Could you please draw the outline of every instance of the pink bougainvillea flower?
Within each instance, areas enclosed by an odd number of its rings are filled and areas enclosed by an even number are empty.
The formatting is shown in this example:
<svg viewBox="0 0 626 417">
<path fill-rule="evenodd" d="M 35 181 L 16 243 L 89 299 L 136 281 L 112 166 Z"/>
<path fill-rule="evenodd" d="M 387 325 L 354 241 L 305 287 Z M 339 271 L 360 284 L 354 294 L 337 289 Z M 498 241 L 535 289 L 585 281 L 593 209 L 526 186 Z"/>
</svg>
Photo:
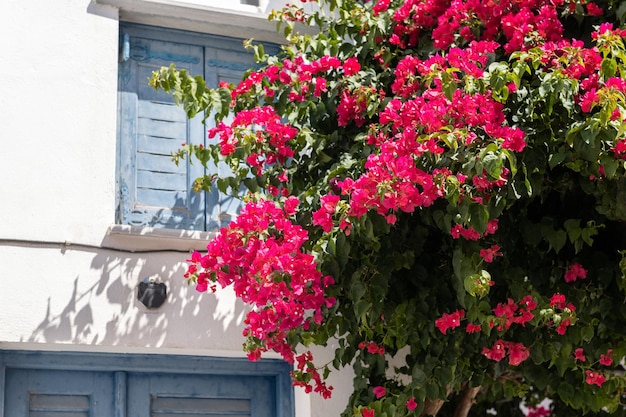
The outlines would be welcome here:
<svg viewBox="0 0 626 417">
<path fill-rule="evenodd" d="M 361 411 L 361 413 L 362 417 L 375 417 L 375 411 L 374 409 L 364 408 Z"/>
<path fill-rule="evenodd" d="M 491 235 L 495 233 L 498 229 L 498 227 L 499 219 L 491 219 L 487 224 L 487 228 L 485 234 L 486 235 Z"/>
<path fill-rule="evenodd" d="M 376 16 L 385 11 L 388 10 L 389 6 L 390 6 L 391 0 L 378 0 L 374 6 L 373 8 L 374 16 Z"/>
<path fill-rule="evenodd" d="M 496 320 L 496 323 L 499 323 L 496 330 L 501 331 L 507 329 L 509 329 L 514 322 L 514 318 L 516 313 L 519 308 L 512 298 L 508 298 L 507 303 L 499 303 L 493 309 L 494 315 L 500 320 Z"/>
<path fill-rule="evenodd" d="M 526 295 L 519 303 L 519 307 L 512 298 L 508 298 L 507 303 L 498 303 L 496 307 L 492 310 L 497 319 L 492 322 L 498 331 L 509 329 L 513 323 L 524 326 L 534 318 L 534 314 L 532 312 L 536 307 L 536 303 L 531 295 Z"/>
<path fill-rule="evenodd" d="M 614 152 L 615 156 L 624 159 L 626 159 L 626 139 L 623 139 L 623 138 L 616 141 L 614 147 L 612 151 Z"/>
<path fill-rule="evenodd" d="M 530 355 L 530 350 L 524 345 L 521 343 L 508 342 L 506 346 L 508 351 L 509 364 L 513 366 L 517 366 L 526 360 Z"/>
<path fill-rule="evenodd" d="M 527 295 L 522 298 L 522 299 L 519 304 L 524 308 L 530 311 L 534 310 L 537 306 L 537 304 L 534 300 L 532 296 L 533 295 Z"/>
<path fill-rule="evenodd" d="M 360 70 L 360 65 L 357 58 L 355 57 L 351 57 L 346 60 L 343 65 L 344 74 L 347 76 L 353 75 L 359 72 Z"/>
<path fill-rule="evenodd" d="M 613 364 L 613 358 L 611 357 L 612 353 L 612 350 L 610 349 L 608 350 L 607 350 L 606 354 L 601 354 L 600 360 L 600 364 L 607 366 L 609 366 Z"/>
<path fill-rule="evenodd" d="M 386 395 L 386 388 L 382 386 L 377 386 L 373 388 L 373 394 L 377 397 L 375 398 L 379 399 Z"/>
<path fill-rule="evenodd" d="M 484 347 L 481 353 L 486 357 L 491 360 L 498 362 L 502 360 L 506 356 L 505 343 L 501 340 L 497 340 L 494 344 L 492 348 Z"/>
<path fill-rule="evenodd" d="M 556 307 L 561 309 L 565 308 L 565 301 L 566 299 L 564 295 L 559 293 L 556 293 L 551 297 L 550 302 L 550 307 Z"/>
<path fill-rule="evenodd" d="M 411 411 L 415 410 L 418 404 L 416 402 L 414 397 L 412 397 L 406 402 L 406 406 L 409 411 Z"/>
<path fill-rule="evenodd" d="M 465 310 L 460 309 L 450 314 L 444 313 L 441 318 L 437 319 L 435 322 L 436 327 L 444 334 L 448 331 L 446 330 L 455 328 L 461 326 L 461 319 L 463 319 L 465 315 Z"/>
<path fill-rule="evenodd" d="M 570 283 L 575 281 L 579 278 L 584 280 L 587 276 L 587 270 L 583 268 L 581 264 L 575 262 L 569 266 L 567 270 L 564 275 L 564 279 L 566 283 Z"/>
<path fill-rule="evenodd" d="M 482 354 L 489 359 L 498 362 L 508 355 L 509 363 L 512 366 L 517 366 L 526 360 L 530 355 L 530 351 L 524 344 L 520 343 L 498 340 L 494 344 L 492 348 L 484 347 L 482 351 Z"/>
<path fill-rule="evenodd" d="M 529 407 L 526 417 L 547 417 L 551 414 L 550 410 L 542 406 L 537 406 L 535 407 Z"/>
<path fill-rule="evenodd" d="M 587 12 L 589 15 L 594 16 L 600 16 L 604 14 L 603 9 L 594 3 L 588 3 L 586 6 Z"/>
<path fill-rule="evenodd" d="M 482 329 L 481 325 L 477 324 L 469 323 L 466 327 L 466 333 L 473 333 L 480 332 Z"/>
<path fill-rule="evenodd" d="M 567 329 L 571 324 L 571 319 L 568 317 L 561 321 L 555 330 L 559 335 L 563 335 L 565 334 Z"/>
<path fill-rule="evenodd" d="M 586 373 L 586 383 L 590 385 L 594 384 L 600 387 L 601 387 L 604 382 L 606 381 L 606 378 L 601 374 L 597 372 L 589 370 L 587 370 Z"/>
<path fill-rule="evenodd" d="M 583 348 L 576 348 L 574 352 L 575 359 L 578 361 L 585 362 L 586 360 L 586 358 L 584 354 Z"/>
<path fill-rule="evenodd" d="M 340 196 L 328 194 L 320 197 L 321 206 L 319 210 L 313 212 L 312 216 L 314 225 L 322 226 L 323 231 L 327 233 L 331 231 L 334 225 L 333 222 L 333 215 L 335 211 L 336 206 L 340 199 Z"/>
<path fill-rule="evenodd" d="M 367 350 L 368 353 L 372 354 L 383 355 L 385 354 L 385 350 L 384 346 L 379 346 L 377 343 L 373 342 L 360 342 L 358 346 L 358 348 L 363 350 Z"/>
<path fill-rule="evenodd" d="M 462 237 L 467 240 L 477 241 L 481 237 L 480 233 L 475 230 L 470 226 L 466 228 L 458 224 L 457 224 L 451 228 L 450 232 L 451 236 L 455 239 Z"/>
<path fill-rule="evenodd" d="M 489 248 L 485 249 L 481 249 L 479 253 L 483 260 L 488 263 L 492 263 L 494 258 L 494 257 L 501 256 L 503 255 L 500 251 L 499 253 L 500 247 L 499 245 L 493 245 Z"/>
</svg>

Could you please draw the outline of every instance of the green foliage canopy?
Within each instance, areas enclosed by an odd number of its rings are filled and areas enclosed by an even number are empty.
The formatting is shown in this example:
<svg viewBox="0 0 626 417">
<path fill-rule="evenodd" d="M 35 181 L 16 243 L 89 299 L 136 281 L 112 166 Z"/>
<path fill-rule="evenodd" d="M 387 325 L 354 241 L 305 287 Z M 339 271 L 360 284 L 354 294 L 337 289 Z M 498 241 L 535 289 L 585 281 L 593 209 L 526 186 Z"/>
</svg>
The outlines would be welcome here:
<svg viewBox="0 0 626 417">
<path fill-rule="evenodd" d="M 506 416 L 521 415 L 520 402 L 532 406 L 546 397 L 553 400 L 550 411 L 560 415 L 625 415 L 626 297 L 626 80 L 626 32 L 617 28 L 624 20 L 626 2 L 529 0 L 490 2 L 463 0 L 396 1 L 322 0 L 311 14 L 294 5 L 271 15 L 286 38 L 278 55 L 268 56 L 261 44 L 248 43 L 261 67 L 248 72 L 240 84 L 206 88 L 204 80 L 170 66 L 152 75 L 151 85 L 172 92 L 191 117 L 203 112 L 210 123 L 211 146 L 186 145 L 174 159 L 192 158 L 207 166 L 224 160 L 233 169 L 230 178 L 198 178 L 197 191 L 208 190 L 214 182 L 224 192 L 238 193 L 243 184 L 248 191 L 241 215 L 209 243 L 206 254 L 194 253 L 186 277 L 202 291 L 232 284 L 238 296 L 253 307 L 246 320 L 247 351 L 253 360 L 272 349 L 294 364 L 294 383 L 327 396 L 332 392 L 324 380 L 332 368 L 351 366 L 355 371 L 354 391 L 345 415 L 379 416 L 430 415 L 483 415 L 488 408 Z M 332 364 L 316 364 L 307 346 L 327 344 L 332 338 L 338 345 Z M 299 23 L 317 30 L 297 32 Z M 538 407 L 533 415 L 548 415 Z"/>
</svg>

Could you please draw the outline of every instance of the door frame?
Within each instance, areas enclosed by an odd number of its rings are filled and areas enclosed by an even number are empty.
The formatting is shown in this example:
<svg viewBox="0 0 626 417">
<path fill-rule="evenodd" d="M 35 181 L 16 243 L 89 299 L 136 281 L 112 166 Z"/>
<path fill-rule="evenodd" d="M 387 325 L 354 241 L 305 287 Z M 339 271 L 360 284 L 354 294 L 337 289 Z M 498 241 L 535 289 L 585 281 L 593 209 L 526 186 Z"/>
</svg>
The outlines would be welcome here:
<svg viewBox="0 0 626 417">
<path fill-rule="evenodd" d="M 27 350 L 0 350 L 0 417 L 6 417 L 4 407 L 5 402 L 6 368 L 43 370 L 90 371 L 127 372 L 208 375 L 261 376 L 274 377 L 276 382 L 276 417 L 292 417 L 294 413 L 294 392 L 290 377 L 291 366 L 282 360 L 268 359 L 252 362 L 245 358 L 240 358 L 163 354 L 111 353 L 100 352 Z M 125 390 L 125 378 L 118 378 L 116 373 L 115 390 Z M 126 417 L 126 405 L 116 408 L 114 417 Z"/>
</svg>

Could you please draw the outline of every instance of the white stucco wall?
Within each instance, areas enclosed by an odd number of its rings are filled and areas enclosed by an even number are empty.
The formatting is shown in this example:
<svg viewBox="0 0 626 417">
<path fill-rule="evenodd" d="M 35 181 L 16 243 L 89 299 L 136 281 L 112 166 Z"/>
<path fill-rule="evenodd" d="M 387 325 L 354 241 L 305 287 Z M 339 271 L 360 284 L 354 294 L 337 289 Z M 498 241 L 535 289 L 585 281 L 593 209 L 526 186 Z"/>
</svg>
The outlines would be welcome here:
<svg viewBox="0 0 626 417">
<path fill-rule="evenodd" d="M 1 50 L 0 151 L 0 281 L 0 348 L 50 349 L 241 356 L 243 307 L 228 291 L 217 296 L 197 293 L 183 281 L 185 252 L 172 252 L 163 249 L 202 247 L 202 241 L 161 236 L 139 239 L 132 233 L 109 233 L 115 219 L 115 188 L 118 34 L 119 14 L 156 24 L 165 17 L 150 14 L 151 7 L 200 16 L 212 15 L 213 8 L 224 9 L 224 1 L 212 0 L 180 1 L 158 0 L 2 0 L 0 4 Z M 297 417 L 333 417 L 342 411 L 351 389 L 351 373 L 342 373 L 332 378 L 336 396 L 329 401 L 297 391 Z M 226 11 L 231 20 L 219 30 L 236 36 L 232 25 L 239 21 L 248 28 L 263 27 L 263 15 L 280 2 L 261 0 L 259 7 L 238 5 L 234 0 L 229 2 L 239 15 Z M 149 310 L 136 301 L 137 284 L 145 277 L 157 277 L 168 285 L 168 301 L 159 310 Z M 172 16 L 168 24 L 182 29 L 207 28 L 202 22 Z M 162 250 L 148 253 L 134 253 L 123 250 L 128 248 Z M 330 358 L 330 351 L 321 350 L 315 353 L 322 359 Z M 260 37 L 272 37 L 268 28 Z M 116 2 L 124 7 L 120 12 Z"/>
<path fill-rule="evenodd" d="M 103 231 L 114 219 L 114 176 L 103 174 L 115 171 L 115 140 L 116 100 L 117 22 L 111 9 L 109 18 L 87 13 L 88 2 L 82 1 L 29 1 L 9 0 L 0 3 L 1 47 L 3 57 L 0 72 L 3 88 L 0 112 L 2 123 L 2 149 L 0 159 L 4 180 L 0 182 L 0 194 L 2 198 L 0 236 L 44 240 L 71 240 L 98 243 Z"/>
</svg>

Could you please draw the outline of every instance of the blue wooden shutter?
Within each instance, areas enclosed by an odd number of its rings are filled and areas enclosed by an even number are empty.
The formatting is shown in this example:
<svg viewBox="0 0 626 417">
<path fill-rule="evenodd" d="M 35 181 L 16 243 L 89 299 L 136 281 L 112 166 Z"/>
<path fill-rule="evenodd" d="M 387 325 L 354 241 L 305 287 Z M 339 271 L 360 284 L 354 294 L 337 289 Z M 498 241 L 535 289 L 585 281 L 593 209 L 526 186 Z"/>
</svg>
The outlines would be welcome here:
<svg viewBox="0 0 626 417">
<path fill-rule="evenodd" d="M 200 163 L 190 164 L 186 161 L 177 168 L 171 160 L 171 153 L 179 148 L 182 143 L 207 143 L 207 129 L 213 126 L 213 117 L 207 118 L 207 126 L 201 124 L 202 114 L 188 122 L 183 111 L 175 105 L 171 95 L 153 90 L 147 83 L 152 71 L 174 63 L 179 68 L 185 68 L 193 75 L 203 75 L 209 87 L 217 87 L 220 81 L 237 84 L 247 69 L 255 65 L 252 54 L 244 50 L 243 40 L 237 39 L 144 27 L 137 25 L 123 25 L 121 36 L 125 43 L 119 70 L 119 216 L 120 223 L 131 225 L 214 231 L 227 225 L 238 212 L 242 202 L 233 196 L 220 193 L 216 186 L 208 193 L 195 193 L 191 189 L 194 180 L 205 174 L 230 175 L 227 165 L 209 166 L 205 172 Z"/>
<path fill-rule="evenodd" d="M 121 223 L 140 226 L 165 227 L 179 229 L 204 229 L 205 206 L 204 195 L 190 190 L 194 179 L 204 174 L 200 164 L 191 165 L 186 161 L 177 167 L 171 160 L 171 153 L 175 151 L 184 143 L 203 143 L 206 134 L 200 116 L 188 121 L 184 111 L 175 105 L 171 95 L 157 91 L 148 85 L 148 80 L 154 70 L 175 63 L 178 68 L 185 68 L 192 74 L 203 75 L 203 47 L 195 45 L 159 40 L 127 34 L 128 59 L 120 64 L 119 79 L 119 121 L 120 175 L 119 182 Z"/>
<path fill-rule="evenodd" d="M 240 82 L 246 70 L 254 67 L 255 63 L 251 54 L 243 50 L 242 41 L 223 39 L 219 42 L 215 42 L 213 47 L 208 47 L 205 52 L 205 78 L 208 85 L 217 87 L 220 82 L 227 82 L 236 85 Z M 242 202 L 240 198 L 219 192 L 216 187 L 207 197 L 207 230 L 214 230 L 227 225 L 240 210 Z M 220 163 L 210 173 L 216 173 L 222 177 L 230 175 L 232 171 L 226 164 Z M 215 126 L 212 118 L 207 118 L 207 127 Z"/>
</svg>

